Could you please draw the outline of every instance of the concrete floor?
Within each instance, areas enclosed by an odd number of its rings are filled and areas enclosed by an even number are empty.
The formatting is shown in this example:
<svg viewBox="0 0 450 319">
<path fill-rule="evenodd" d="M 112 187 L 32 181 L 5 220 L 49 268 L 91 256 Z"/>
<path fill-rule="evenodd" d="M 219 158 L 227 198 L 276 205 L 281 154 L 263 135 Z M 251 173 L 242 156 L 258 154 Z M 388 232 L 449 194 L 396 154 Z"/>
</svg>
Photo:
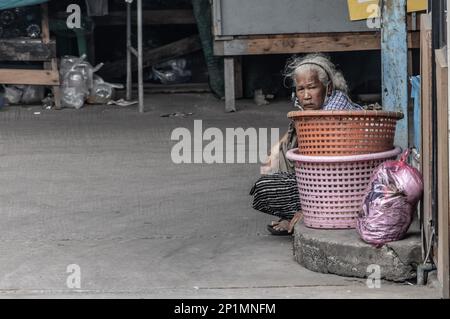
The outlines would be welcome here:
<svg viewBox="0 0 450 319">
<path fill-rule="evenodd" d="M 438 298 L 440 293 L 433 288 L 383 282 L 380 289 L 368 289 L 365 280 L 314 273 L 303 268 L 293 260 L 292 238 L 269 236 L 264 227 L 273 218 L 252 210 L 249 190 L 259 173 L 259 164 L 172 164 L 170 153 L 174 143 L 170 138 L 173 129 L 179 127 L 193 128 L 193 119 L 203 119 L 203 127 L 236 127 L 287 128 L 286 112 L 290 110 L 289 102 L 279 102 L 259 108 L 250 101 L 239 102 L 240 112 L 225 115 L 222 102 L 209 95 L 179 95 L 148 95 L 147 102 L 152 109 L 144 114 L 138 114 L 135 107 L 103 106 L 90 106 L 80 110 L 43 110 L 39 107 L 11 107 L 0 111 L 0 297 L 67 298 L 297 298 Z M 81 289 L 69 289 L 66 284 L 67 276 L 66 269 L 72 263 L 81 267 Z M 160 113 L 195 112 L 193 116 L 185 118 L 161 118 Z"/>
</svg>

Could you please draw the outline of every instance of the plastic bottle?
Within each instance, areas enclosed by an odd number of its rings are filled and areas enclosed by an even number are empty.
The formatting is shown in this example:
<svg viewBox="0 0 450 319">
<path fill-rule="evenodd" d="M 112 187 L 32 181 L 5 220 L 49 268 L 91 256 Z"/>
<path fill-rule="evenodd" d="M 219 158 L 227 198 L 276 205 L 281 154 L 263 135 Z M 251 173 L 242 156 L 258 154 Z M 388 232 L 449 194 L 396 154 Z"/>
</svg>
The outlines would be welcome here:
<svg viewBox="0 0 450 319">
<path fill-rule="evenodd" d="M 0 24 L 7 26 L 11 25 L 15 22 L 16 18 L 16 16 L 14 12 L 10 10 L 6 10 L 0 13 Z"/>
<path fill-rule="evenodd" d="M 41 28 L 36 24 L 32 24 L 28 26 L 26 30 L 27 36 L 34 39 L 39 38 L 41 34 Z"/>
</svg>

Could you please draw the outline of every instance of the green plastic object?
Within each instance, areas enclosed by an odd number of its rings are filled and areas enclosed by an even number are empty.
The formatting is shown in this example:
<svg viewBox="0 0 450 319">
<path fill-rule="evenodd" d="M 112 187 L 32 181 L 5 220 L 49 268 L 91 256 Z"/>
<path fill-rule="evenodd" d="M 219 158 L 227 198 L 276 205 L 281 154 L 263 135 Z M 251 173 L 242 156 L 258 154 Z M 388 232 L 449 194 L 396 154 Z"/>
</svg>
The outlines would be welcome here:
<svg viewBox="0 0 450 319">
<path fill-rule="evenodd" d="M 0 3 L 0 10 L 9 9 L 19 7 L 34 5 L 40 4 L 50 1 L 48 0 L 1 0 Z"/>
<path fill-rule="evenodd" d="M 212 91 L 216 96 L 220 98 L 224 96 L 224 62 L 222 57 L 214 56 L 212 27 L 211 8 L 210 4 L 208 0 L 192 0 L 193 12 L 197 22 L 198 29 L 209 74 L 209 84 Z"/>
<path fill-rule="evenodd" d="M 88 53 L 86 36 L 92 33 L 94 28 L 94 24 L 90 18 L 82 18 L 81 28 L 77 28 L 71 29 L 67 28 L 66 21 L 61 19 L 50 19 L 49 22 L 50 26 L 50 30 L 55 33 L 58 37 L 67 38 L 71 38 L 76 37 L 77 41 L 78 49 L 78 55 L 80 56 Z"/>
</svg>

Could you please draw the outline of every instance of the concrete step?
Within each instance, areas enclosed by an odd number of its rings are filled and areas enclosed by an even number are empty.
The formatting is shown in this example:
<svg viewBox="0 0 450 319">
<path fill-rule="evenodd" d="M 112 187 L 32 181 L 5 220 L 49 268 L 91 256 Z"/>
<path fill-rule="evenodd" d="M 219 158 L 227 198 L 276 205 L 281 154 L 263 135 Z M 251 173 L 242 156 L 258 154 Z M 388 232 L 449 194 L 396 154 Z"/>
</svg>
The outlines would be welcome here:
<svg viewBox="0 0 450 319">
<path fill-rule="evenodd" d="M 399 282 L 415 279 L 417 266 L 422 260 L 421 238 L 418 223 L 413 223 L 406 236 L 403 240 L 389 243 L 380 248 L 367 244 L 361 240 L 356 230 L 327 230 L 307 228 L 303 223 L 297 223 L 294 230 L 294 255 L 297 262 L 304 267 L 315 272 L 351 277 L 367 278 L 374 271 L 367 267 L 371 265 L 380 265 L 381 279 Z"/>
</svg>

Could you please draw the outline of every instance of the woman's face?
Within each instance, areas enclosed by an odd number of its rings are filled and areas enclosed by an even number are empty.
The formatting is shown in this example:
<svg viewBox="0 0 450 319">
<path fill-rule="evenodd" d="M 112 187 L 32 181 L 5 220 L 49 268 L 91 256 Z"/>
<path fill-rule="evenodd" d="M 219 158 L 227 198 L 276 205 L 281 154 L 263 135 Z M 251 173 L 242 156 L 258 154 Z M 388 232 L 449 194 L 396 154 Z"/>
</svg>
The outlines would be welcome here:
<svg viewBox="0 0 450 319">
<path fill-rule="evenodd" d="M 298 99 L 300 104 L 304 110 L 317 110 L 321 109 L 324 103 L 325 99 L 326 92 L 326 88 L 319 79 L 317 72 L 312 70 L 309 70 L 296 75 L 296 95 Z"/>
</svg>

